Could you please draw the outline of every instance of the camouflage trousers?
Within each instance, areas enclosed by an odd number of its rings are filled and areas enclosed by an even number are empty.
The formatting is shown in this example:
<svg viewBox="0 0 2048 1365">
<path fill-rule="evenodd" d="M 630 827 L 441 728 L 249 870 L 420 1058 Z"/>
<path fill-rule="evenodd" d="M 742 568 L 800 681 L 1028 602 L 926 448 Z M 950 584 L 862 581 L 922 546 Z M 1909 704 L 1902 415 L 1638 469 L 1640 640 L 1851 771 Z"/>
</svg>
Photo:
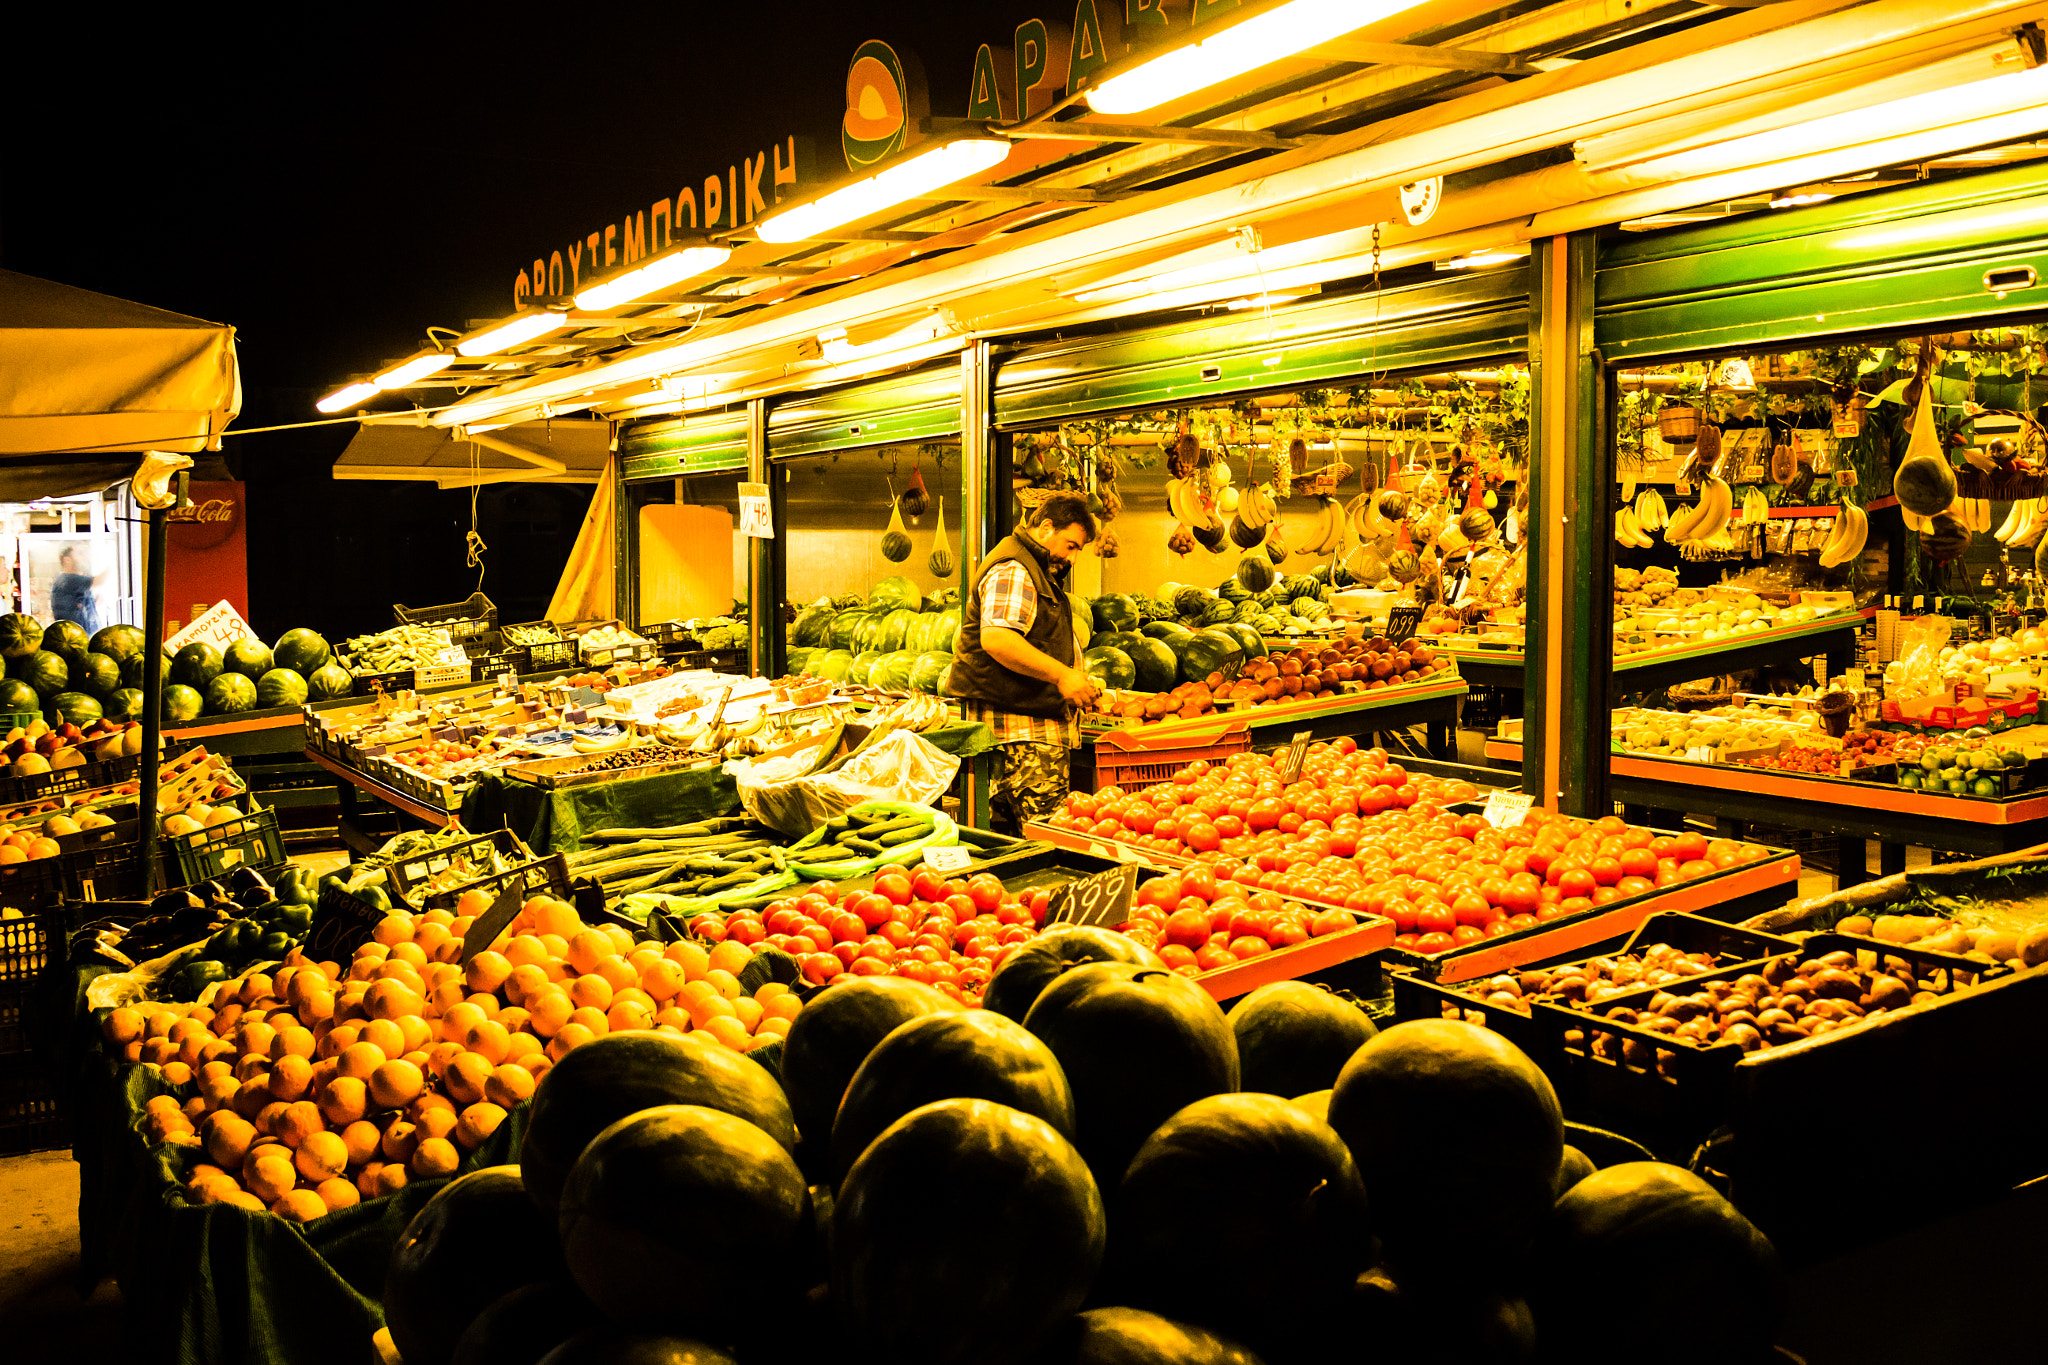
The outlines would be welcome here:
<svg viewBox="0 0 2048 1365">
<path fill-rule="evenodd" d="M 1025 741 L 999 744 L 1000 768 L 991 797 L 992 822 L 1007 832 L 1020 828 L 1023 821 L 1041 819 L 1057 811 L 1070 790 L 1070 749 L 1064 745 Z"/>
</svg>

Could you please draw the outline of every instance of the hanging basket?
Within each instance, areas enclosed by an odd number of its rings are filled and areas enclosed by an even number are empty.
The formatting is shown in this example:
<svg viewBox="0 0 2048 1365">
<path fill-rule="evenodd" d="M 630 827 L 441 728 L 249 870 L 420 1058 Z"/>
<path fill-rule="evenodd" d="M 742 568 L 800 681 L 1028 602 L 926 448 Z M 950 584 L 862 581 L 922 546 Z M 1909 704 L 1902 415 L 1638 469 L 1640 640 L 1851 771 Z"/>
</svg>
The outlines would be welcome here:
<svg viewBox="0 0 2048 1365">
<path fill-rule="evenodd" d="M 1658 412 L 1657 421 L 1660 438 L 1668 445 L 1683 447 L 1692 445 L 1698 438 L 1701 414 L 1699 408 L 1677 405 L 1664 407 Z"/>
</svg>

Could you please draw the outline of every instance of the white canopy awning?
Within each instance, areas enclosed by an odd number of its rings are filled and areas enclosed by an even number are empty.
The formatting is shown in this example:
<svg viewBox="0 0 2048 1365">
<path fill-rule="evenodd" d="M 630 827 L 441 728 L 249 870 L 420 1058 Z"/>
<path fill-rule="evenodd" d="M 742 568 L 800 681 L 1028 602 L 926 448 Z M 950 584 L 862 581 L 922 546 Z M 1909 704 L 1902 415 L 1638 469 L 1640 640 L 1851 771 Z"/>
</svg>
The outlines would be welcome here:
<svg viewBox="0 0 2048 1365">
<path fill-rule="evenodd" d="M 364 422 L 332 469 L 336 479 L 426 481 L 450 488 L 510 481 L 594 484 L 605 470 L 610 455 L 610 423 L 602 420 L 574 419 L 529 422 L 472 436 L 463 436 L 444 428 L 418 425 L 409 418 L 393 422 Z"/>
</svg>

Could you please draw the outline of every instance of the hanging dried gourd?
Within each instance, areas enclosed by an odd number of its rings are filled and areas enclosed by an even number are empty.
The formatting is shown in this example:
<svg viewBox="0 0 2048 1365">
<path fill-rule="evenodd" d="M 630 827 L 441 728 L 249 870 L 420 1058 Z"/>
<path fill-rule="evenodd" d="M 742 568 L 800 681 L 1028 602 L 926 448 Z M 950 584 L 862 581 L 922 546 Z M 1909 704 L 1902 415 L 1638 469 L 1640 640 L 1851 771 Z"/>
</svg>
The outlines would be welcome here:
<svg viewBox="0 0 2048 1365">
<path fill-rule="evenodd" d="M 952 549 L 944 540 L 945 530 L 943 518 L 943 495 L 939 495 L 936 503 L 937 511 L 931 549 L 928 558 L 928 569 L 935 578 L 944 579 L 952 575 L 956 565 Z"/>
<path fill-rule="evenodd" d="M 1184 478 L 1194 473 L 1200 462 L 1201 450 L 1199 443 L 1191 434 L 1182 433 L 1169 448 L 1168 459 L 1168 470 L 1171 477 Z"/>
<path fill-rule="evenodd" d="M 900 502 L 891 485 L 890 492 L 891 514 L 889 524 L 881 540 L 881 553 L 890 563 L 900 563 L 908 559 L 912 551 L 912 544 L 902 519 Z"/>
<path fill-rule="evenodd" d="M 919 466 L 914 455 L 912 476 L 906 489 L 897 501 L 901 511 L 915 522 L 929 508 L 930 500 Z"/>
<path fill-rule="evenodd" d="M 1096 551 L 1099 557 L 1106 560 L 1116 558 L 1119 552 L 1119 542 L 1116 532 L 1112 529 L 1105 529 L 1096 544 Z"/>
</svg>

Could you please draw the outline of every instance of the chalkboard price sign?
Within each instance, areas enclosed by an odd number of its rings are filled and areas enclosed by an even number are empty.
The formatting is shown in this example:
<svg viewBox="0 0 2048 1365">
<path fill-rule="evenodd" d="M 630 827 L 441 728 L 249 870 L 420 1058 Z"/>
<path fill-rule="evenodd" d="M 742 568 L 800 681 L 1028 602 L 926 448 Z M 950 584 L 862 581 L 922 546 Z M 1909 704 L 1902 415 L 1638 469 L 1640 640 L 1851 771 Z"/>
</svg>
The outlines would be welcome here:
<svg viewBox="0 0 2048 1365">
<path fill-rule="evenodd" d="M 1302 731 L 1295 734 L 1287 751 L 1282 767 L 1283 782 L 1291 785 L 1299 780 L 1307 749 L 1312 739 L 1312 732 Z"/>
<path fill-rule="evenodd" d="M 1125 864 L 1066 884 L 1054 890 L 1048 909 L 1048 921 L 1101 926 L 1116 925 L 1128 918 L 1137 870 L 1135 865 Z"/>
<path fill-rule="evenodd" d="M 505 888 L 489 908 L 473 920 L 463 938 L 461 959 L 465 967 L 472 958 L 489 947 L 517 915 L 525 899 L 525 888 L 521 880 L 515 878 Z"/>
<path fill-rule="evenodd" d="M 307 960 L 348 963 L 362 944 L 370 940 L 376 926 L 389 912 L 371 905 L 331 884 L 320 893 L 303 945 Z"/>
<path fill-rule="evenodd" d="M 1399 605 L 1390 609 L 1386 638 L 1396 644 L 1414 638 L 1422 620 L 1424 609 L 1421 605 Z"/>
</svg>

